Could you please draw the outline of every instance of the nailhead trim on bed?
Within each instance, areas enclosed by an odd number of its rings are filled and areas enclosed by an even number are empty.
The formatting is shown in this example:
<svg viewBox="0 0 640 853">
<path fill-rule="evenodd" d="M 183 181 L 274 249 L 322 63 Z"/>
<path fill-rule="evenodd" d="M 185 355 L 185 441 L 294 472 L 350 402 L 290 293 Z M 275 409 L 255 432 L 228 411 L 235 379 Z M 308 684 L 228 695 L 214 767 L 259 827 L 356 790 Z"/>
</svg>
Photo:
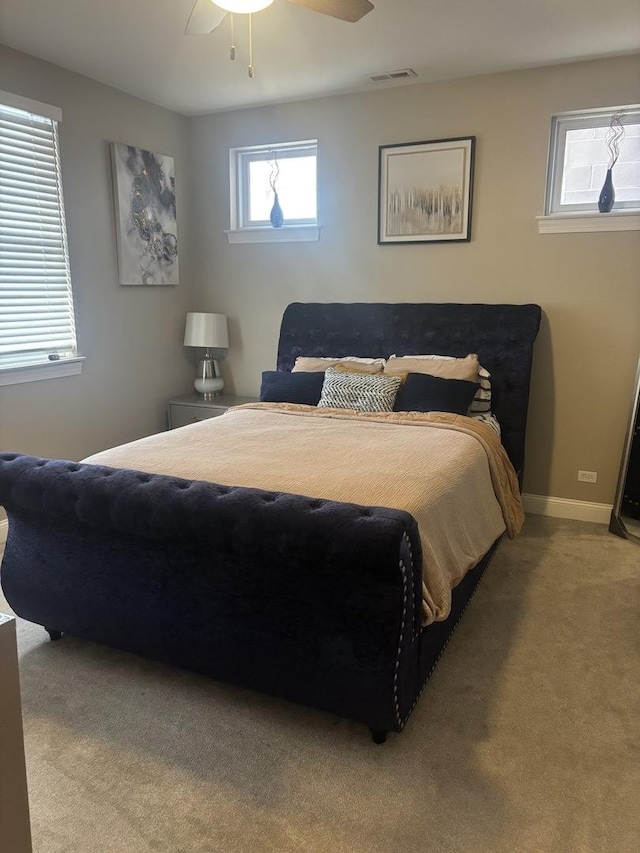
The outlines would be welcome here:
<svg viewBox="0 0 640 853">
<path fill-rule="evenodd" d="M 413 585 L 411 583 L 410 588 L 412 599 L 413 611 L 415 615 L 415 630 L 412 636 L 413 643 L 417 640 L 420 634 L 422 617 L 422 596 L 416 603 Z M 410 556 L 410 560 L 411 566 L 415 566 L 415 561 L 412 547 L 406 533 L 403 539 L 408 549 Z"/>
<path fill-rule="evenodd" d="M 393 685 L 393 697 L 396 720 L 400 731 L 404 724 L 400 712 L 398 689 L 398 674 L 406 621 L 408 592 L 406 587 L 410 586 L 407 581 L 407 568 L 401 558 L 398 565 L 402 576 L 403 588 L 403 606 L 397 653 L 394 670 Z M 409 546 L 409 553 L 411 554 L 410 543 L 405 533 L 402 538 L 403 543 Z M 413 566 L 413 560 L 411 555 L 411 565 Z"/>
<path fill-rule="evenodd" d="M 425 677 L 421 687 L 406 715 L 400 724 L 402 730 L 416 706 L 430 678 L 434 671 L 463 615 L 476 593 L 480 579 L 469 596 L 469 597 L 460 613 L 434 663 Z M 494 544 L 492 553 L 483 570 L 481 577 L 492 562 L 502 537 Z"/>
</svg>

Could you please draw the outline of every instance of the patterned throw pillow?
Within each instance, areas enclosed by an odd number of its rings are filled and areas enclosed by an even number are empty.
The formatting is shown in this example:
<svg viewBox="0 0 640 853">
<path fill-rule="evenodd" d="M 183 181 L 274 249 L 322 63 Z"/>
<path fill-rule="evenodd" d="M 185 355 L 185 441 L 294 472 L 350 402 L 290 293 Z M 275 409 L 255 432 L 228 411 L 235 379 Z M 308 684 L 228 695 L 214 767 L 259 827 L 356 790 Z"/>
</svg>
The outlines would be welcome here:
<svg viewBox="0 0 640 853">
<path fill-rule="evenodd" d="M 324 383 L 318 407 L 327 407 L 349 409 L 356 409 L 362 411 L 392 411 L 396 395 L 402 383 L 402 377 L 382 374 L 366 374 L 328 368 L 325 373 Z"/>
<path fill-rule="evenodd" d="M 479 421 L 487 425 L 496 433 L 499 438 L 501 438 L 501 427 L 495 415 L 491 413 L 484 414 L 474 414 L 470 415 L 474 420 Z"/>
<path fill-rule="evenodd" d="M 469 415 L 484 414 L 490 414 L 491 410 L 492 387 L 491 384 L 491 375 L 485 368 L 480 365 L 478 376 L 479 387 L 470 406 L 469 411 Z"/>
</svg>

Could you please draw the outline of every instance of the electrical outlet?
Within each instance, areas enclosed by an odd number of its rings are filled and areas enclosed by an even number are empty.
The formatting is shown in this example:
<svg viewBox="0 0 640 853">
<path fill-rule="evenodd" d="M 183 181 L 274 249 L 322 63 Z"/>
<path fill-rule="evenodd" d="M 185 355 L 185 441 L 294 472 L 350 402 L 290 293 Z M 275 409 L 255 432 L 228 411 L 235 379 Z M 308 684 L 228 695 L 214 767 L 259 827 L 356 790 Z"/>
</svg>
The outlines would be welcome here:
<svg viewBox="0 0 640 853">
<path fill-rule="evenodd" d="M 578 470 L 578 481 L 592 483 L 597 483 L 597 472 Z"/>
</svg>

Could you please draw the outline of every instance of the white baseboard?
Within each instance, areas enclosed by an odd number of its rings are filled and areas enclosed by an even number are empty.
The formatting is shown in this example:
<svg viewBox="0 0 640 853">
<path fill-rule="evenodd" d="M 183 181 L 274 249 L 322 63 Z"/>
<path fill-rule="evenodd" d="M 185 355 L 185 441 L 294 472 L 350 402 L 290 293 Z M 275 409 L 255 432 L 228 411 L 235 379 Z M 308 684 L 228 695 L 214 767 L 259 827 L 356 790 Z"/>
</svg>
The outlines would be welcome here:
<svg viewBox="0 0 640 853">
<path fill-rule="evenodd" d="M 8 519 L 0 519 L 0 546 L 3 546 L 6 541 L 8 533 Z"/>
<path fill-rule="evenodd" d="M 612 505 L 575 500 L 528 494 L 522 495 L 525 512 L 552 517 L 609 524 L 612 509 Z"/>
</svg>

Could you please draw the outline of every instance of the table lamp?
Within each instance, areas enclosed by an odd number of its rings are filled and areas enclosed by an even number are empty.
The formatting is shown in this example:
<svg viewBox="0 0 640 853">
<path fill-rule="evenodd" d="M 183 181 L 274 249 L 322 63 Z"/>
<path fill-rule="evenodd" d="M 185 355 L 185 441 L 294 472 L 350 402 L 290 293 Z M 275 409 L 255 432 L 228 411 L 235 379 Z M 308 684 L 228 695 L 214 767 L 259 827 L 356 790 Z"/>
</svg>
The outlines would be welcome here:
<svg viewBox="0 0 640 853">
<path fill-rule="evenodd" d="M 196 391 L 204 396 L 204 400 L 210 400 L 215 396 L 222 394 L 224 382 L 220 374 L 219 367 L 212 350 L 228 349 L 228 332 L 226 315 L 220 314 L 195 312 L 187 314 L 184 341 L 184 345 L 188 346 L 204 348 L 204 354 L 198 364 L 198 370 L 194 385 Z"/>
</svg>

